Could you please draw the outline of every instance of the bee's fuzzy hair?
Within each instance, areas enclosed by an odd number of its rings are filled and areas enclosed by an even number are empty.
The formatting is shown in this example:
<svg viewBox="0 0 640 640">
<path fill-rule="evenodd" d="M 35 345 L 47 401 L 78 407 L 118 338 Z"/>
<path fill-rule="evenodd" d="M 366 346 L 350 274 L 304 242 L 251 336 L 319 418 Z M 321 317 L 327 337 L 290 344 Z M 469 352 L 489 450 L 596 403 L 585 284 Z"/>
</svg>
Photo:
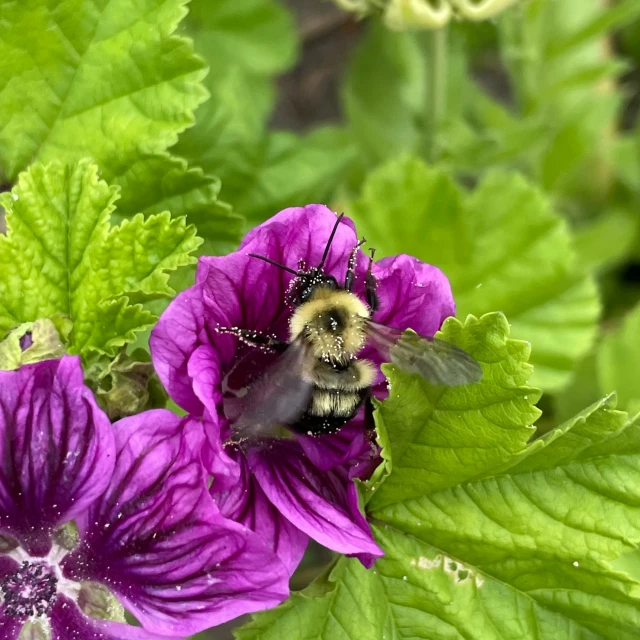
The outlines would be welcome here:
<svg viewBox="0 0 640 640">
<path fill-rule="evenodd" d="M 290 324 L 291 341 L 301 335 L 304 336 L 313 348 L 316 357 L 337 362 L 347 362 L 354 357 L 363 347 L 366 339 L 364 321 L 370 314 L 368 307 L 355 295 L 343 290 L 338 291 L 320 288 L 311 300 L 300 305 L 291 317 Z M 338 311 L 344 325 L 340 330 L 333 332 L 326 329 L 326 317 L 332 310 Z"/>
</svg>

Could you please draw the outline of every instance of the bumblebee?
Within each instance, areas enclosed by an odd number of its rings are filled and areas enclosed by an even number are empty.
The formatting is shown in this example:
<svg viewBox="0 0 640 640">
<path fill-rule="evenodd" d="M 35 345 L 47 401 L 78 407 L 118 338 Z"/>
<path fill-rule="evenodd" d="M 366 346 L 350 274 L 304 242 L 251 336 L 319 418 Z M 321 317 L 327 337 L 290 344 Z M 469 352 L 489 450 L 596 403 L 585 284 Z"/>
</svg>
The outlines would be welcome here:
<svg viewBox="0 0 640 640">
<path fill-rule="evenodd" d="M 275 362 L 238 397 L 229 416 L 234 440 L 254 439 L 269 434 L 280 425 L 286 425 L 296 432 L 313 436 L 335 433 L 354 417 L 364 402 L 371 411 L 370 392 L 377 370 L 373 363 L 357 356 L 366 344 L 373 344 L 385 360 L 408 372 L 418 374 L 433 384 L 453 386 L 478 382 L 483 377 L 480 365 L 462 349 L 443 341 L 379 324 L 370 317 L 379 307 L 376 279 L 372 272 L 374 250 L 371 251 L 365 278 L 365 303 L 352 292 L 357 251 L 365 241 L 358 242 L 350 253 L 343 286 L 323 269 L 334 237 L 343 216 L 337 218 L 319 265 L 308 269 L 301 260 L 297 270 L 254 253 L 249 256 L 267 262 L 294 275 L 287 293 L 287 302 L 292 308 L 289 342 L 249 330 L 218 327 L 219 332 L 235 334 L 246 344 L 278 353 Z"/>
</svg>

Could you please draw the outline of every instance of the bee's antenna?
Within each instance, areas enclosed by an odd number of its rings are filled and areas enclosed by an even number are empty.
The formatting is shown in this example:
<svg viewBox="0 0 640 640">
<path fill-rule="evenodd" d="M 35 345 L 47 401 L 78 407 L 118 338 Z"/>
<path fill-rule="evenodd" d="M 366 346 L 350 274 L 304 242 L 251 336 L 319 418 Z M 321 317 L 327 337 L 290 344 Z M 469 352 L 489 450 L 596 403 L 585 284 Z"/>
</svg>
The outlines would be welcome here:
<svg viewBox="0 0 640 640">
<path fill-rule="evenodd" d="M 320 263 L 317 268 L 322 269 L 327 258 L 330 248 L 338 227 L 341 221 L 344 216 L 344 213 L 342 213 L 338 216 L 327 243 Z"/>
<path fill-rule="evenodd" d="M 299 273 L 293 269 L 290 268 L 282 264 L 268 258 L 260 255 L 251 253 L 247 256 L 257 258 L 278 267 L 295 275 L 299 275 Z"/>
</svg>

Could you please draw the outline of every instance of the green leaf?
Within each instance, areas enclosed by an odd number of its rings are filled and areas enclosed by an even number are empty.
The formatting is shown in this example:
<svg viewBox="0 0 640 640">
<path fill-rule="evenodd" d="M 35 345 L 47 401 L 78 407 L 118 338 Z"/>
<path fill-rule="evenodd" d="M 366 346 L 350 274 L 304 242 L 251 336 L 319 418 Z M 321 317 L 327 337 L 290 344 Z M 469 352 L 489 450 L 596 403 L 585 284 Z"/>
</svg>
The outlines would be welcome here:
<svg viewBox="0 0 640 640">
<path fill-rule="evenodd" d="M 192 41 L 172 34 L 185 13 L 186 0 L 142 0 L 131 5 L 127 0 L 101 0 L 97 2 L 28 0 L 5 10 L 0 28 L 0 134 L 0 164 L 10 183 L 32 161 L 48 162 L 53 159 L 69 163 L 88 156 L 98 163 L 105 181 L 121 188 L 120 217 L 160 212 L 169 208 L 174 216 L 187 215 L 190 223 L 201 223 L 204 215 L 212 222 L 212 230 L 204 228 L 210 250 L 219 253 L 237 247 L 242 220 L 217 203 L 219 181 L 197 169 L 189 169 L 185 160 L 167 155 L 166 149 L 177 142 L 178 134 L 194 123 L 194 109 L 208 97 L 202 82 L 207 70 L 204 61 L 193 53 Z"/>
<path fill-rule="evenodd" d="M 336 185 L 341 179 L 346 169 L 356 155 L 351 138 L 344 130 L 334 127 L 321 127 L 304 136 L 300 137 L 292 133 L 278 132 L 269 135 L 263 146 L 263 153 L 251 179 L 234 192 L 224 188 L 223 192 L 237 211 L 246 217 L 251 224 L 258 224 L 277 212 L 289 206 L 300 206 L 313 202 L 327 202 L 332 195 Z"/>
<path fill-rule="evenodd" d="M 4 3 L 0 34 L 0 153 L 6 177 L 11 181 L 31 162 L 58 160 L 71 162 L 89 155 L 97 162 L 108 179 L 119 175 L 136 160 L 139 148 L 151 153 L 162 152 L 176 142 L 178 134 L 193 123 L 193 111 L 207 96 L 200 82 L 206 72 L 204 62 L 193 54 L 191 41 L 171 35 L 185 13 L 185 0 L 141 0 L 133 4 L 125 0 L 86 2 L 78 0 L 26 0 L 19 3 Z"/>
<path fill-rule="evenodd" d="M 580 263 L 585 271 L 606 270 L 618 265 L 628 257 L 634 248 L 636 238 L 640 223 L 636 212 L 623 209 L 612 209 L 604 212 L 592 222 L 578 229 L 575 238 L 575 246 Z"/>
<path fill-rule="evenodd" d="M 246 0 L 241 3 L 230 0 L 191 0 L 189 7 L 189 14 L 185 23 L 188 31 L 195 40 L 197 51 L 207 59 L 216 71 L 230 65 L 236 65 L 260 75 L 271 75 L 285 71 L 295 60 L 297 49 L 295 26 L 291 14 L 280 4 L 273 0 Z"/>
<path fill-rule="evenodd" d="M 497 313 L 476 320 L 448 321 L 444 336 L 469 349 L 483 364 L 486 380 L 472 387 L 441 392 L 391 370 L 391 394 L 376 410 L 377 425 L 382 418 L 390 444 L 393 469 L 367 506 L 372 529 L 385 554 L 368 572 L 354 559 L 342 558 L 318 581 L 276 609 L 256 616 L 235 634 L 238 640 L 362 640 L 373 638 L 425 640 L 463 638 L 467 640 L 633 640 L 640 629 L 640 583 L 612 566 L 640 543 L 640 422 L 615 409 L 615 397 L 608 397 L 585 410 L 561 426 L 526 446 L 523 436 L 529 435 L 526 414 L 536 415 L 533 407 L 518 410 L 492 400 L 491 395 L 515 396 L 517 403 L 528 390 L 524 385 L 528 371 L 522 344 L 506 339 L 507 327 Z M 400 482 L 394 482 L 411 450 L 419 451 L 420 464 Z M 446 393 L 453 392 L 457 403 L 445 406 Z M 431 411 L 435 391 L 442 405 Z"/>
<path fill-rule="evenodd" d="M 384 424 L 388 439 L 386 451 L 392 462 L 392 473 L 375 492 L 369 504 L 370 509 L 376 510 L 403 497 L 423 495 L 455 485 L 502 464 L 523 449 L 535 430 L 532 426 L 540 412 L 533 406 L 540 396 L 538 390 L 525 386 L 533 368 L 527 362 L 530 350 L 527 343 L 508 339 L 509 327 L 503 315 L 494 312 L 478 320 L 470 315 L 463 324 L 452 318 L 447 320 L 438 336 L 463 348 L 483 366 L 484 378 L 479 384 L 460 387 L 433 387 L 420 378 L 386 365 L 385 371 L 390 387 L 389 399 L 379 405 L 379 417 Z"/>
<path fill-rule="evenodd" d="M 297 47 L 296 34 L 292 17 L 285 8 L 273 0 L 252 0 L 240 3 L 229 0 L 214 3 L 196 0 L 191 5 L 191 11 L 185 22 L 186 29 L 194 39 L 196 50 L 208 60 L 211 71 L 205 82 L 211 96 L 196 112 L 196 125 L 182 135 L 173 150 L 210 173 L 214 173 L 221 178 L 223 187 L 222 197 L 237 210 L 237 200 L 254 180 L 261 169 L 265 150 L 268 146 L 266 127 L 275 97 L 273 76 L 289 67 L 294 61 Z"/>
<path fill-rule="evenodd" d="M 174 217 L 187 216 L 188 222 L 195 225 L 204 241 L 198 252 L 205 255 L 223 255 L 235 250 L 240 242 L 244 219 L 233 211 L 229 205 L 218 198 L 221 186 L 219 178 L 204 174 L 200 168 L 189 168 L 184 160 L 164 154 L 143 155 L 118 180 L 122 194 L 114 220 L 129 218 L 140 212 L 146 216 L 169 210 Z"/>
<path fill-rule="evenodd" d="M 555 40 L 549 44 L 547 55 L 551 58 L 561 55 L 585 43 L 592 42 L 598 38 L 608 35 L 612 31 L 620 29 L 636 20 L 640 15 L 640 5 L 634 0 L 624 0 L 611 7 L 605 5 L 603 9 L 578 28 L 570 32 L 563 38 Z"/>
<path fill-rule="evenodd" d="M 86 354 L 90 350 L 113 355 L 115 348 L 133 340 L 136 332 L 151 325 L 156 318 L 138 303 L 174 295 L 168 284 L 169 273 L 194 262 L 190 255 L 201 243 L 193 226 L 187 226 L 184 218 L 172 219 L 167 212 L 145 218 L 140 214 L 118 226 L 109 226 L 118 190 L 98 178 L 97 166 L 84 159 L 73 166 L 53 162 L 47 166 L 37 163 L 20 175 L 17 186 L 10 192 L 0 195 L 0 203 L 7 212 L 7 236 L 0 236 L 0 332 L 5 332 L 15 325 L 58 314 L 69 317 L 74 324 L 69 346 L 70 352 Z"/>
<path fill-rule="evenodd" d="M 412 34 L 391 32 L 377 21 L 371 21 L 367 32 L 354 52 L 347 74 L 342 99 L 349 123 L 361 147 L 373 165 L 400 152 L 413 149 L 418 144 L 420 133 L 420 122 L 425 96 L 424 77 L 425 73 L 424 62 L 418 42 Z"/>
<path fill-rule="evenodd" d="M 554 212 L 541 192 L 518 175 L 501 172 L 489 172 L 472 194 L 463 193 L 443 170 L 427 166 L 418 159 L 407 157 L 386 164 L 370 174 L 359 199 L 352 203 L 350 210 L 360 230 L 383 255 L 405 252 L 440 267 L 450 280 L 460 318 L 469 313 L 480 315 L 498 309 L 510 317 L 512 337 L 531 341 L 532 361 L 536 368 L 532 383 L 547 390 L 556 390 L 567 384 L 576 361 L 587 353 L 595 338 L 599 308 L 595 283 L 582 275 L 572 245 L 572 237 L 562 219 Z"/>
<path fill-rule="evenodd" d="M 254 616 L 253 622 L 233 631 L 236 640 L 278 640 L 285 638 L 292 640 L 375 640 L 383 638 L 398 639 L 393 621 L 389 615 L 389 607 L 382 582 L 370 571 L 365 570 L 359 562 L 340 559 L 327 577 L 322 578 L 303 592 L 295 594 L 280 607 Z"/>
<path fill-rule="evenodd" d="M 637 306 L 626 316 L 623 323 L 617 328 L 606 335 L 597 349 L 598 377 L 600 387 L 604 392 L 616 391 L 623 407 L 633 410 L 640 410 L 640 380 L 639 376 L 640 368 L 640 306 Z"/>
</svg>

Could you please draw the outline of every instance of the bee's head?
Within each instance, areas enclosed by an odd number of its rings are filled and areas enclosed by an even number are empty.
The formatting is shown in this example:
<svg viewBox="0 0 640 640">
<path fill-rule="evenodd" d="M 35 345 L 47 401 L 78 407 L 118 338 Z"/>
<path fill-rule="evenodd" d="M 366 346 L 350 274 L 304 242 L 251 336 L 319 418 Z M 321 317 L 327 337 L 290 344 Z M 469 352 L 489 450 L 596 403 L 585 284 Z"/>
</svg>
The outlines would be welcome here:
<svg viewBox="0 0 640 640">
<path fill-rule="evenodd" d="M 299 271 L 293 280 L 287 293 L 287 303 L 295 307 L 300 305 L 310 300 L 315 292 L 320 288 L 324 289 L 335 290 L 339 288 L 336 279 L 331 275 L 326 273 L 322 268 L 314 267 L 314 268 Z"/>
</svg>

